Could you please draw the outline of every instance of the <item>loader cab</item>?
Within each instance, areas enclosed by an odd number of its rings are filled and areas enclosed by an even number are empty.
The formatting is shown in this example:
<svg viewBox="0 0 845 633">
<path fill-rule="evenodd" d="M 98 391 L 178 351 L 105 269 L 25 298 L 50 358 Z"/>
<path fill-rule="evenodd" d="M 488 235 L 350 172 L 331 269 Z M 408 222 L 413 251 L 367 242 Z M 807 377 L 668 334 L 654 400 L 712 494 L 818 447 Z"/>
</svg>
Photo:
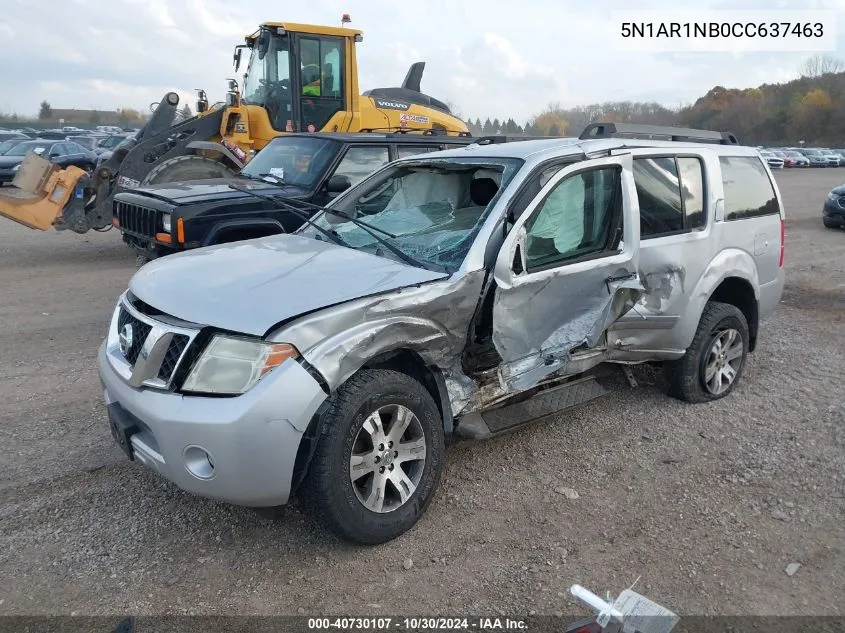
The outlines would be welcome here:
<svg viewBox="0 0 845 633">
<path fill-rule="evenodd" d="M 277 132 L 341 131 L 346 129 L 351 121 L 351 95 L 353 90 L 357 91 L 357 79 L 349 69 L 354 67 L 354 43 L 361 40 L 360 32 L 350 29 L 279 23 L 267 23 L 246 39 L 249 61 L 244 77 L 241 101 L 245 105 L 260 106 L 266 112 L 270 126 Z M 239 64 L 241 49 L 235 51 L 235 65 Z"/>
</svg>

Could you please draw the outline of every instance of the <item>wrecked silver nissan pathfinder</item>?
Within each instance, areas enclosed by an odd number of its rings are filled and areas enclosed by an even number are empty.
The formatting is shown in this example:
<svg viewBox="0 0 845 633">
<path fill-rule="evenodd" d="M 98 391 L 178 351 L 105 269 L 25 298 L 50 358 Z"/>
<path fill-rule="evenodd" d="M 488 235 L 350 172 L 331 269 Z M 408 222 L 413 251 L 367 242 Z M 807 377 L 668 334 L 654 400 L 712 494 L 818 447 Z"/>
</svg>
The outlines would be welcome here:
<svg viewBox="0 0 845 633">
<path fill-rule="evenodd" d="M 596 376 L 611 363 L 663 362 L 670 395 L 689 402 L 713 401 L 732 392 L 757 341 L 760 321 L 777 306 L 784 283 L 783 203 L 770 171 L 755 149 L 739 146 L 731 135 L 686 129 L 597 124 L 579 137 L 479 144 L 407 158 L 382 168 L 345 192 L 293 233 L 204 248 L 152 262 L 136 273 L 117 305 L 98 359 L 112 433 L 126 454 L 194 494 L 267 510 L 285 505 L 295 491 L 339 536 L 357 543 L 383 543 L 410 528 L 430 504 L 443 470 L 444 447 L 453 436 L 483 438 L 597 397 L 605 390 Z"/>
</svg>

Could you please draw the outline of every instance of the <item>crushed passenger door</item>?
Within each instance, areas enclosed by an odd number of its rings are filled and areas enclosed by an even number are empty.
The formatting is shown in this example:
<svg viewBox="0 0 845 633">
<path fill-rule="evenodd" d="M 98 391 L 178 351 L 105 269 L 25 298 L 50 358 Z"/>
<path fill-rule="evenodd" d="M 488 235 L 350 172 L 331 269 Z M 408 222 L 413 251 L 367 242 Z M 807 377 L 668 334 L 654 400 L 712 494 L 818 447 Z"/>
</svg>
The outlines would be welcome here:
<svg viewBox="0 0 845 633">
<path fill-rule="evenodd" d="M 502 359 L 498 375 L 504 388 L 510 391 L 526 390 L 553 374 L 575 373 L 602 362 L 606 355 L 604 345 L 606 330 L 618 319 L 633 308 L 642 296 L 643 287 L 638 278 L 639 232 L 638 206 L 630 154 L 584 161 L 564 168 L 553 176 L 516 222 L 499 252 L 494 271 L 497 288 L 493 311 L 493 342 Z"/>
</svg>

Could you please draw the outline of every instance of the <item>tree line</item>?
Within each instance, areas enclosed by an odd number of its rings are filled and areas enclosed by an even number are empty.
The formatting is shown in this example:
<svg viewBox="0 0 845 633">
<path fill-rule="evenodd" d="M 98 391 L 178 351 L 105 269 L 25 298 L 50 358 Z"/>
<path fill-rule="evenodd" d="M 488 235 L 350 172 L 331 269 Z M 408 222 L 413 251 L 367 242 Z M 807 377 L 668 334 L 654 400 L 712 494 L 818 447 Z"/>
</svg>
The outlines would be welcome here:
<svg viewBox="0 0 845 633">
<path fill-rule="evenodd" d="M 845 65 L 838 59 L 817 55 L 803 62 L 797 79 L 781 84 L 765 84 L 755 88 L 735 89 L 716 86 L 689 106 L 670 108 L 660 104 L 625 101 L 609 102 L 566 108 L 553 103 L 521 126 L 512 119 L 470 119 L 465 122 L 473 135 L 578 136 L 589 123 L 608 122 L 677 126 L 732 132 L 746 145 L 796 145 L 803 140 L 808 146 L 845 147 Z"/>
</svg>

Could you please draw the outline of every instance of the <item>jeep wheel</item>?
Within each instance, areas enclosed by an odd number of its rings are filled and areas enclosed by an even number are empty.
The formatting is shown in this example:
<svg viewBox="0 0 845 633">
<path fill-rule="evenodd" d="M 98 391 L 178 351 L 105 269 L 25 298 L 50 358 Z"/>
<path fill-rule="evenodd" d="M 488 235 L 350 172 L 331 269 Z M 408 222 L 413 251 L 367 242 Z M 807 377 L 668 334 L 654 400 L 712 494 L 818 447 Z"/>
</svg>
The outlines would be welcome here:
<svg viewBox="0 0 845 633">
<path fill-rule="evenodd" d="M 724 397 L 731 392 L 739 380 L 745 365 L 749 347 L 749 334 L 747 322 L 742 312 L 733 305 L 717 302 L 709 302 L 705 307 L 693 340 L 684 357 L 675 361 L 668 362 L 664 365 L 669 395 L 689 402 L 698 403 L 716 400 Z"/>
<path fill-rule="evenodd" d="M 361 544 L 379 544 L 395 538 L 412 527 L 425 511 L 434 496 L 442 471 L 444 450 L 444 432 L 439 410 L 428 392 L 419 382 L 402 373 L 390 370 L 362 370 L 338 390 L 321 420 L 322 433 L 302 489 L 302 500 L 342 539 Z"/>
<path fill-rule="evenodd" d="M 141 185 L 143 186 L 185 181 L 224 178 L 229 178 L 235 175 L 235 172 L 223 163 L 206 157 L 189 154 L 172 158 L 165 161 L 156 166 L 143 178 Z"/>
<path fill-rule="evenodd" d="M 827 219 L 828 218 L 823 218 L 823 225 L 827 228 L 839 228 L 839 224 Z"/>
</svg>

